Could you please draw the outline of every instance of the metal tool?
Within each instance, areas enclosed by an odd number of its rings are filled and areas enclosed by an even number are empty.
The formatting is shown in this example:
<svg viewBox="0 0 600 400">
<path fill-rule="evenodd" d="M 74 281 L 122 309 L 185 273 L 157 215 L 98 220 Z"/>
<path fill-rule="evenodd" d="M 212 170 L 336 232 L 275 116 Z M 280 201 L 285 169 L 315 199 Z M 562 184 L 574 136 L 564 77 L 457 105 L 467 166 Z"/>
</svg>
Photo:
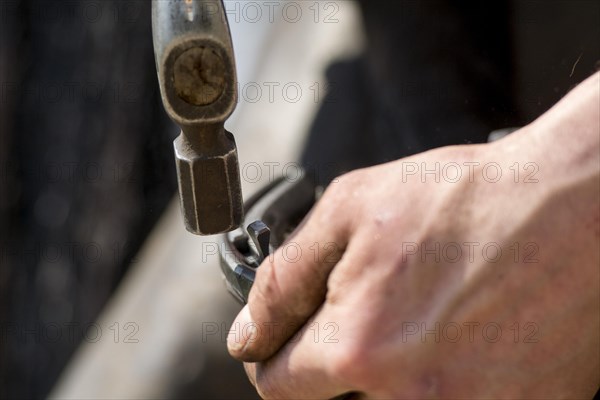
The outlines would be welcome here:
<svg viewBox="0 0 600 400">
<path fill-rule="evenodd" d="M 175 155 L 182 212 L 187 230 L 195 234 L 206 235 L 231 231 L 239 226 L 243 217 L 243 204 L 236 144 L 233 135 L 224 129 L 224 122 L 232 114 L 237 102 L 237 88 L 235 64 L 231 37 L 222 1 L 176 0 L 152 0 L 152 25 L 155 57 L 162 100 L 168 115 L 181 129 L 181 135 L 174 141 Z"/>
<path fill-rule="evenodd" d="M 221 268 L 223 272 L 228 290 L 242 303 L 246 303 L 254 280 L 257 269 L 263 260 L 271 254 L 274 249 L 282 245 L 290 234 L 297 226 L 315 203 L 319 190 L 310 178 L 306 177 L 293 182 L 282 179 L 275 181 L 256 194 L 246 202 L 246 216 L 243 225 L 246 229 L 240 228 L 221 236 L 220 251 Z"/>
</svg>

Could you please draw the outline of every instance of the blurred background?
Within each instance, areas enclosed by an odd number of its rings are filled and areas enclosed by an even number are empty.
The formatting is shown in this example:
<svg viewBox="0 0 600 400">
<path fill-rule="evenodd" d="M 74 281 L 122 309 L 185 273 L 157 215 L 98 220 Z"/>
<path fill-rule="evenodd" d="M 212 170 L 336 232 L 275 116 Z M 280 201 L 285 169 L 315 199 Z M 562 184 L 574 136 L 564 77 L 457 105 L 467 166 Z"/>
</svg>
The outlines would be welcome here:
<svg viewBox="0 0 600 400">
<path fill-rule="evenodd" d="M 150 0 L 0 0 L 0 398 L 255 398 L 240 364 L 226 356 L 225 335 L 240 306 L 228 295 L 221 280 L 214 238 L 198 238 L 185 231 L 175 196 L 176 186 L 172 141 L 178 133 L 163 111 L 157 84 L 150 25 Z M 275 178 L 302 165 L 324 184 L 340 172 L 397 158 L 442 145 L 483 142 L 491 130 L 528 123 L 550 107 L 572 87 L 592 73 L 600 56 L 600 3 L 593 1 L 495 1 L 474 3 L 459 1 L 341 1 L 225 1 L 237 61 L 240 101 L 226 126 L 237 138 L 244 194 L 246 198 Z"/>
</svg>

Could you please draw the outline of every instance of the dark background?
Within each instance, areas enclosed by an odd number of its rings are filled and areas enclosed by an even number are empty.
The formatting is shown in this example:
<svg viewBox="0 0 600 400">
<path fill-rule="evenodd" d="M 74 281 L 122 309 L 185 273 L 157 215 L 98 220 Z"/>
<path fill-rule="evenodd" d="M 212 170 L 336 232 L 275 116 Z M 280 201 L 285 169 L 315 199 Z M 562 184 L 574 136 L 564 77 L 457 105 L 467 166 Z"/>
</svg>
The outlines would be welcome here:
<svg viewBox="0 0 600 400">
<path fill-rule="evenodd" d="M 378 1 L 360 0 L 367 37 L 367 49 L 360 57 L 333 64 L 326 73 L 333 89 L 317 116 L 303 158 L 306 168 L 330 173 L 314 173 L 325 183 L 341 172 L 356 168 L 393 160 L 440 146 L 484 142 L 492 130 L 526 125 L 551 107 L 575 85 L 593 73 L 600 59 L 600 2 L 583 0 L 496 1 Z"/>
<path fill-rule="evenodd" d="M 0 276 L 0 323 L 5 334 L 0 343 L 0 398 L 41 398 L 47 394 L 80 341 L 86 327 L 94 320 L 123 275 L 131 260 L 176 190 L 172 143 L 176 130 L 164 114 L 158 91 L 151 39 L 149 1 L 2 1 L 0 29 L 1 116 L 0 157 L 2 176 L 0 192 L 2 245 Z M 64 335 L 74 334 L 52 343 L 53 324 L 58 324 Z"/>
</svg>

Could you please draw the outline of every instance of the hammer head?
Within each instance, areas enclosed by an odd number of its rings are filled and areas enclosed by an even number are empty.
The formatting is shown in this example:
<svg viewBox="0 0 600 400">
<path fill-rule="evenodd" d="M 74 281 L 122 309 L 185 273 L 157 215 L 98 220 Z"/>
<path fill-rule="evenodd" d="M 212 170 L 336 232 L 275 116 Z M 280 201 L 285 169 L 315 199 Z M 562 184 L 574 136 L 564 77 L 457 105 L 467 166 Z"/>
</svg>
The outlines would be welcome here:
<svg viewBox="0 0 600 400">
<path fill-rule="evenodd" d="M 163 103 L 170 118 L 180 126 L 182 133 L 174 142 L 181 206 L 187 230 L 198 235 L 218 234 L 238 228 L 243 216 L 242 197 L 236 146 L 233 135 L 224 129 L 224 122 L 232 113 L 237 102 L 237 86 L 232 43 L 222 1 L 180 0 L 153 0 L 152 13 L 154 48 L 159 82 Z"/>
</svg>

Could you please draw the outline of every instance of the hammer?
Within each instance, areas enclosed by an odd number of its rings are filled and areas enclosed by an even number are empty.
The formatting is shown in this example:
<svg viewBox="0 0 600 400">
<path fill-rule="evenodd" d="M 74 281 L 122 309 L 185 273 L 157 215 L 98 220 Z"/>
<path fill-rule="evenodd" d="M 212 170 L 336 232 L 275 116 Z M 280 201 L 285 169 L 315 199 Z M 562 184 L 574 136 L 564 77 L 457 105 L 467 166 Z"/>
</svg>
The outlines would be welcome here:
<svg viewBox="0 0 600 400">
<path fill-rule="evenodd" d="M 239 226 L 243 217 L 243 206 L 237 150 L 233 135 L 224 128 L 224 122 L 232 114 L 237 102 L 237 83 L 232 41 L 222 0 L 152 0 L 152 27 L 155 58 L 162 101 L 167 114 L 181 129 L 181 134 L 174 140 L 174 146 L 181 208 L 187 230 L 197 235 L 209 235 L 231 231 Z"/>
</svg>

